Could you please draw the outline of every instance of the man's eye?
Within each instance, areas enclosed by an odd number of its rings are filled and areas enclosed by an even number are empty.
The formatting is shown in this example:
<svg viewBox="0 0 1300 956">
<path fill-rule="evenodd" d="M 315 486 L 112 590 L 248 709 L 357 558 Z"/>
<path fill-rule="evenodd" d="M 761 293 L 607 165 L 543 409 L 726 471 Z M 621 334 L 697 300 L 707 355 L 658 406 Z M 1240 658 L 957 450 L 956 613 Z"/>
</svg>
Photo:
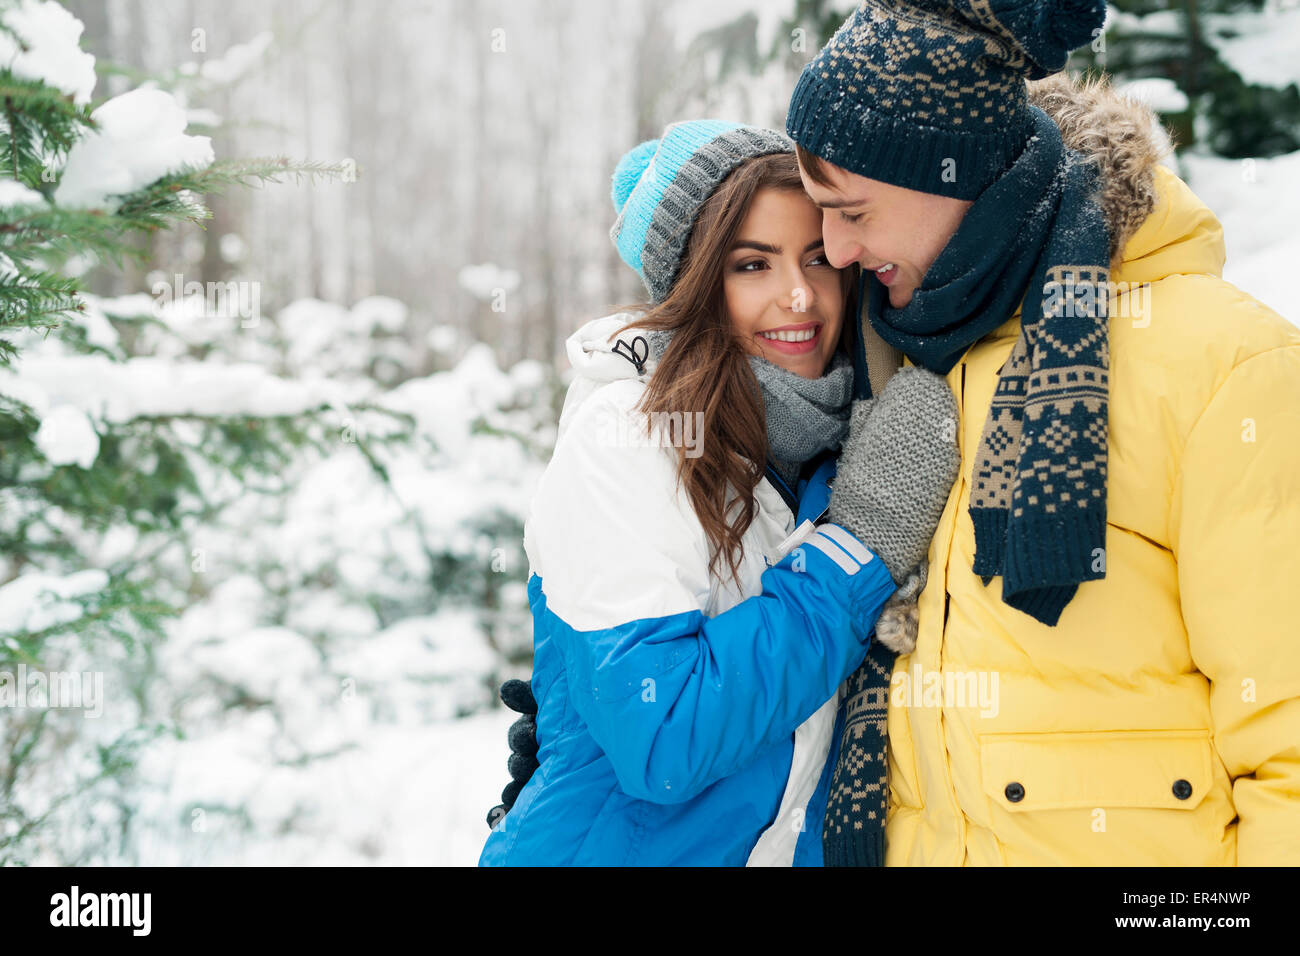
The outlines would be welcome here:
<svg viewBox="0 0 1300 956">
<path fill-rule="evenodd" d="M 840 214 L 843 221 L 852 224 L 858 223 L 862 217 L 862 213 L 849 214 L 841 211 Z"/>
</svg>

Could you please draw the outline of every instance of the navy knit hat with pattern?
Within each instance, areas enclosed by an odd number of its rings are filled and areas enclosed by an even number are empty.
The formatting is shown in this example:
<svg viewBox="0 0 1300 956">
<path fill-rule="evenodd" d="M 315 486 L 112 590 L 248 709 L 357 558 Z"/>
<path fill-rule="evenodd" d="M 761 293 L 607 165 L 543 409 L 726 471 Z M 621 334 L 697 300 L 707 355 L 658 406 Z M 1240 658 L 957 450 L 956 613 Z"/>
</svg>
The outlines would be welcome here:
<svg viewBox="0 0 1300 956">
<path fill-rule="evenodd" d="M 675 281 L 695 219 L 702 205 L 732 171 L 751 157 L 793 152 L 794 144 L 780 132 L 711 118 L 674 123 L 666 128 L 661 138 L 640 143 L 621 158 L 612 176 L 611 197 L 617 217 L 609 233 L 622 259 L 641 276 L 654 304 L 663 303 Z"/>
<path fill-rule="evenodd" d="M 1025 82 L 1062 70 L 1071 51 L 1099 35 L 1107 11 L 1103 0 L 865 0 L 802 72 L 788 108 L 787 132 L 798 145 L 836 166 L 865 177 L 924 192 L 973 200 L 1015 160 L 1033 133 Z"/>
</svg>

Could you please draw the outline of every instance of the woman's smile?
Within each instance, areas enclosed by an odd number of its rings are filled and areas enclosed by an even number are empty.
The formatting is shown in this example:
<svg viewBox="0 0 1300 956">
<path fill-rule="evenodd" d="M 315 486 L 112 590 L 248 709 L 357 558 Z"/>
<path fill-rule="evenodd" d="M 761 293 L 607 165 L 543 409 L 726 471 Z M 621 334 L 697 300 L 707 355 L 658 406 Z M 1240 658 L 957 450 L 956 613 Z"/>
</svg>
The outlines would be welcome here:
<svg viewBox="0 0 1300 956">
<path fill-rule="evenodd" d="M 807 322 L 798 324 L 781 326 L 774 329 L 759 331 L 755 336 L 761 340 L 763 348 L 771 348 L 788 355 L 798 355 L 814 351 L 818 348 L 823 325 L 819 322 Z"/>
</svg>

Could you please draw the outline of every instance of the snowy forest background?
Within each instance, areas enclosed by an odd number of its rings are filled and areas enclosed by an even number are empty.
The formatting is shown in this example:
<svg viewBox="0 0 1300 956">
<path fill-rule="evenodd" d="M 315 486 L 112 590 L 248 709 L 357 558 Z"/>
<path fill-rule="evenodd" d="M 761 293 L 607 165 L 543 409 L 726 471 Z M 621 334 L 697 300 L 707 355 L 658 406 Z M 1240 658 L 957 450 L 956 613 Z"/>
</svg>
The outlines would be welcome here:
<svg viewBox="0 0 1300 956">
<path fill-rule="evenodd" d="M 533 486 L 548 457 L 566 378 L 562 342 L 579 324 L 643 293 L 610 244 L 609 176 L 620 154 L 677 119 L 712 115 L 781 128 L 793 80 L 854 5 L 820 0 L 540 0 L 534 3 L 449 0 L 187 0 L 0 0 L 0 404 L 0 671 L 101 674 L 101 714 L 0 696 L 0 864 L 473 864 L 488 832 L 485 816 L 506 783 L 506 712 L 495 695 L 502 679 L 528 675 L 531 647 L 522 528 Z M 1225 223 L 1227 277 L 1295 322 L 1300 312 L 1282 287 L 1300 257 L 1300 3 L 1254 0 L 1165 3 L 1114 3 L 1102 42 L 1077 57 L 1076 69 L 1104 69 L 1159 110 L 1180 149 L 1168 159 Z"/>
</svg>

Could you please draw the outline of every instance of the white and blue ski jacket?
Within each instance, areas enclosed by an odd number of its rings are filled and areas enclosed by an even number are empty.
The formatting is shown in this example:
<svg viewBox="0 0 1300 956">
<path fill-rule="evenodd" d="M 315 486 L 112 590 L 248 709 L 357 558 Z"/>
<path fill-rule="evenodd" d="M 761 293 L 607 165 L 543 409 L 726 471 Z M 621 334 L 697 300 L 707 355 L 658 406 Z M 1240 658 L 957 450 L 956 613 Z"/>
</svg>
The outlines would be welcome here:
<svg viewBox="0 0 1300 956">
<path fill-rule="evenodd" d="M 677 488 L 675 452 L 645 438 L 644 414 L 635 411 L 654 365 L 629 361 L 638 329 L 608 340 L 632 315 L 617 314 L 590 321 L 566 342 L 575 373 L 560 419 L 556 448 L 539 485 L 525 528 L 535 652 L 533 677 L 540 765 L 487 840 L 479 865 L 822 865 L 822 819 L 840 730 L 837 712 L 843 682 L 863 661 L 877 616 L 895 586 L 883 563 L 850 532 L 824 519 L 836 460 L 829 454 L 791 491 L 771 467 L 755 490 L 758 512 L 743 538 L 740 590 L 727 575 L 710 575 L 708 541 L 684 491 Z M 866 375 L 860 345 L 855 363 Z"/>
</svg>

